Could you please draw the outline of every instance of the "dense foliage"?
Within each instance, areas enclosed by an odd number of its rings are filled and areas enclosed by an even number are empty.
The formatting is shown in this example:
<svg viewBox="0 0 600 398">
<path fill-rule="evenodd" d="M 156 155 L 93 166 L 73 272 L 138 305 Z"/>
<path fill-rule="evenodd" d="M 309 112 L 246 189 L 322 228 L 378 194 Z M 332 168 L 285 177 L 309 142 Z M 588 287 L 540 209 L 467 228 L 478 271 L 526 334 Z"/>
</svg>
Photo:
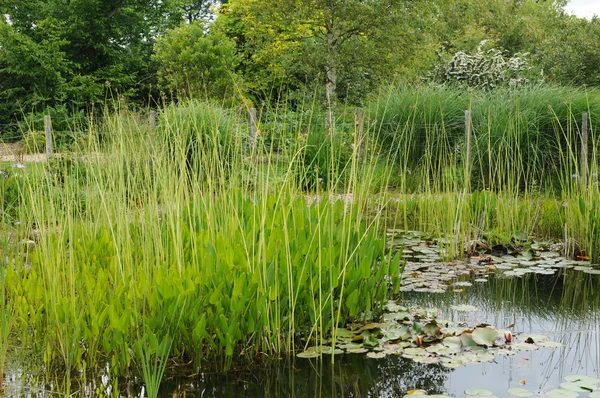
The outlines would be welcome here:
<svg viewBox="0 0 600 398">
<path fill-rule="evenodd" d="M 317 94 L 321 104 L 337 105 L 338 101 L 361 105 L 367 95 L 382 84 L 400 80 L 415 81 L 425 79 L 461 54 L 475 54 L 479 43 L 486 39 L 487 47 L 498 49 L 489 57 L 508 61 L 513 54 L 528 53 L 528 74 L 556 84 L 596 85 L 600 74 L 600 51 L 596 45 L 600 32 L 600 19 L 580 19 L 563 12 L 564 0 L 547 1 L 461 0 L 442 1 L 426 0 L 361 1 L 285 0 L 195 0 L 125 0 L 115 1 L 83 0 L 66 4 L 59 0 L 2 0 L 0 4 L 0 111 L 0 124 L 14 123 L 24 115 L 60 105 L 73 112 L 101 109 L 101 104 L 122 95 L 132 103 L 142 105 L 169 98 L 207 96 L 233 103 L 251 101 L 257 104 L 285 99 L 292 107 L 302 102 L 306 94 Z"/>
</svg>

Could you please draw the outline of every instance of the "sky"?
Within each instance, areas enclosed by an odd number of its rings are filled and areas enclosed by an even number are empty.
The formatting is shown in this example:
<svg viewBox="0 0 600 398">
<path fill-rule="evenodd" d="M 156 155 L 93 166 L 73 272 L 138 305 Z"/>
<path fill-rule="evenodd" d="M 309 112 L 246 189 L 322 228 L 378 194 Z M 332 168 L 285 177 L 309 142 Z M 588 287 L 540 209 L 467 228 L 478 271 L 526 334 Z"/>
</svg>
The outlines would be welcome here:
<svg viewBox="0 0 600 398">
<path fill-rule="evenodd" d="M 579 17 L 590 18 L 595 14 L 600 15 L 600 0 L 570 0 L 566 7 L 565 7 L 567 11 L 576 15 Z"/>
</svg>

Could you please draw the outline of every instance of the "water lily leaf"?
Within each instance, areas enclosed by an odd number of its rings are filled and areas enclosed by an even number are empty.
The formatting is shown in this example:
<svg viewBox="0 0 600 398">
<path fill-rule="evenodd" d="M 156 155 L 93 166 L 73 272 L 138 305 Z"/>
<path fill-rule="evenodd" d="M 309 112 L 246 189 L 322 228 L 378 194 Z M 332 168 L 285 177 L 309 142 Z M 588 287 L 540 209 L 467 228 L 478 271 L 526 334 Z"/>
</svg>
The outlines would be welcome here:
<svg viewBox="0 0 600 398">
<path fill-rule="evenodd" d="M 348 343 L 346 344 L 342 344 L 338 345 L 338 348 L 347 350 L 358 349 L 363 348 L 363 345 L 359 343 Z"/>
<path fill-rule="evenodd" d="M 473 362 L 490 362 L 494 361 L 495 357 L 494 354 L 487 352 L 483 352 L 479 353 L 473 354 L 472 358 Z"/>
<path fill-rule="evenodd" d="M 427 364 L 435 364 L 440 362 L 439 358 L 431 357 L 420 356 L 416 356 L 412 358 L 412 360 L 418 363 Z"/>
<path fill-rule="evenodd" d="M 359 330 L 364 331 L 368 331 L 381 329 L 381 327 L 382 325 L 378 323 L 370 323 L 365 325 Z"/>
<path fill-rule="evenodd" d="M 309 348 L 303 352 L 298 353 L 296 356 L 300 358 L 314 358 L 322 356 L 320 350 L 316 347 L 311 347 Z"/>
<path fill-rule="evenodd" d="M 429 398 L 451 398 L 450 396 L 439 394 L 431 394 L 433 395 L 428 395 Z"/>
<path fill-rule="evenodd" d="M 511 344 L 511 349 L 518 351 L 531 351 L 538 350 L 539 346 L 534 344 L 522 343 L 515 343 Z"/>
<path fill-rule="evenodd" d="M 368 352 L 368 350 L 362 347 L 360 348 L 354 348 L 348 349 L 345 351 L 349 354 L 360 354 Z"/>
<path fill-rule="evenodd" d="M 412 347 L 414 348 L 407 348 L 403 351 L 408 355 L 421 355 L 425 354 L 425 349 L 416 347 Z"/>
<path fill-rule="evenodd" d="M 600 398 L 600 392 L 593 392 L 589 394 L 589 398 Z"/>
<path fill-rule="evenodd" d="M 600 275 L 600 270 L 596 269 L 586 269 L 588 270 L 583 270 L 583 272 L 589 274 Z"/>
<path fill-rule="evenodd" d="M 441 344 L 435 344 L 425 348 L 426 352 L 439 355 L 447 354 L 448 349 L 449 348 Z"/>
<path fill-rule="evenodd" d="M 508 393 L 513 396 L 518 397 L 528 397 L 533 396 L 533 393 L 526 389 L 522 388 L 510 388 L 512 389 L 508 389 Z"/>
<path fill-rule="evenodd" d="M 375 347 L 379 346 L 379 341 L 375 338 L 369 333 L 364 331 L 361 335 L 363 339 L 363 345 L 366 347 Z"/>
<path fill-rule="evenodd" d="M 460 337 L 456 336 L 451 336 L 447 337 L 443 340 L 443 344 L 449 347 L 456 346 L 460 347 L 462 344 Z"/>
<path fill-rule="evenodd" d="M 367 352 L 367 357 L 370 358 L 374 359 L 378 359 L 386 357 L 388 354 L 384 352 L 377 352 L 379 353 L 373 352 L 369 352 L 368 354 Z"/>
<path fill-rule="evenodd" d="M 357 334 L 347 329 L 339 328 L 336 329 L 336 330 L 336 338 L 340 340 L 351 340 Z"/>
<path fill-rule="evenodd" d="M 476 328 L 471 334 L 473 339 L 477 344 L 481 345 L 490 346 L 494 345 L 495 341 L 498 336 L 498 332 L 494 329 L 486 327 L 484 328 Z"/>
<path fill-rule="evenodd" d="M 472 283 L 464 281 L 460 281 L 462 282 L 457 282 L 452 285 L 452 286 L 459 287 L 468 287 L 472 286 Z"/>
<path fill-rule="evenodd" d="M 522 340 L 530 344 L 537 343 L 539 343 L 549 341 L 549 339 L 547 336 L 535 334 L 523 334 L 525 335 L 521 335 Z"/>
<path fill-rule="evenodd" d="M 407 328 L 396 328 L 394 329 L 388 330 L 384 335 L 385 340 L 390 341 L 399 340 L 403 340 L 407 339 L 411 337 L 411 335 Z"/>
<path fill-rule="evenodd" d="M 465 312 L 472 312 L 477 310 L 477 307 L 470 305 L 463 304 L 461 305 L 452 305 L 451 308 L 452 309 L 456 311 Z"/>
<path fill-rule="evenodd" d="M 385 322 L 398 321 L 411 320 L 412 316 L 408 312 L 404 311 L 400 312 L 398 312 L 388 313 L 384 314 L 383 318 Z"/>
<path fill-rule="evenodd" d="M 549 398 L 576 398 L 580 395 L 576 392 L 562 389 L 554 389 L 545 393 L 545 396 Z"/>
<path fill-rule="evenodd" d="M 462 327 L 451 327 L 447 328 L 443 328 L 442 331 L 445 335 L 459 335 L 468 330 L 468 328 Z"/>
<path fill-rule="evenodd" d="M 437 322 L 434 320 L 430 321 L 430 322 L 423 326 L 422 331 L 428 335 L 434 337 L 440 336 L 441 334 L 441 329 Z"/>
<path fill-rule="evenodd" d="M 600 384 L 600 379 L 593 377 L 592 377 L 585 375 L 569 375 L 565 377 L 565 380 L 569 382 L 583 382 L 591 384 Z"/>
<path fill-rule="evenodd" d="M 504 355 L 511 356 L 516 355 L 516 352 L 511 350 L 505 349 L 500 349 L 495 352 L 500 355 Z"/>
<path fill-rule="evenodd" d="M 468 397 L 469 396 L 488 397 L 490 397 L 494 396 L 493 392 L 485 389 L 469 389 L 465 391 L 465 393 Z"/>
<path fill-rule="evenodd" d="M 423 325 L 421 323 L 417 322 L 415 322 L 414 324 L 413 322 L 412 328 L 413 332 L 417 334 L 421 333 Z"/>
<path fill-rule="evenodd" d="M 336 348 L 328 346 L 322 346 L 321 348 L 321 352 L 322 354 L 331 355 L 337 355 L 342 354 L 345 352 L 343 350 Z"/>
<path fill-rule="evenodd" d="M 589 392 L 593 390 L 594 389 L 587 388 L 579 384 L 578 384 L 571 382 L 564 382 L 560 384 L 560 388 L 567 390 L 575 392 Z"/>
<path fill-rule="evenodd" d="M 471 348 L 471 349 L 478 346 L 478 345 L 474 340 L 471 334 L 462 334 L 460 337 L 462 345 L 465 347 Z"/>
</svg>

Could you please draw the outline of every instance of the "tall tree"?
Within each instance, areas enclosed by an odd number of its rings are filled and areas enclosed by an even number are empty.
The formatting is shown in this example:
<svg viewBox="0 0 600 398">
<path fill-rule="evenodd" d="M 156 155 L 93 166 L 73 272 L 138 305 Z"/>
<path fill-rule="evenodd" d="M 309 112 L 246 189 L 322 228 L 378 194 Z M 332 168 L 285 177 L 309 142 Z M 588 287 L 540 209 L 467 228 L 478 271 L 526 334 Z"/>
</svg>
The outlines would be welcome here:
<svg viewBox="0 0 600 398">
<path fill-rule="evenodd" d="M 231 0 L 221 10 L 216 22 L 216 29 L 221 29 L 235 41 L 242 58 L 242 70 L 253 84 L 255 94 L 259 96 L 274 92 L 276 97 L 283 92 L 299 88 L 313 81 L 321 82 L 328 109 L 333 109 L 339 98 L 358 100 L 358 96 L 353 96 L 356 88 L 374 85 L 381 77 L 392 73 L 402 59 L 411 57 L 411 50 L 418 45 L 419 28 L 412 23 L 422 11 L 417 5 L 428 1 L 383 0 Z M 333 119 L 330 112 L 329 121 Z"/>
</svg>

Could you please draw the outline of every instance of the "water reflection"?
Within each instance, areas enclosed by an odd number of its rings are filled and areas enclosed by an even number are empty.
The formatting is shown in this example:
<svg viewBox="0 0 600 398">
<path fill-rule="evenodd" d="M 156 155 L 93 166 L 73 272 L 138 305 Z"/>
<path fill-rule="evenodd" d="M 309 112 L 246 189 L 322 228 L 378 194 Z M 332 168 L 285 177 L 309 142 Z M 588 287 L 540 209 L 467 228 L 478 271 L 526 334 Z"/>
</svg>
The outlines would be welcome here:
<svg viewBox="0 0 600 398">
<path fill-rule="evenodd" d="M 165 389 L 179 395 L 185 392 L 187 397 L 312 397 L 316 396 L 331 397 L 395 397 L 404 395 L 408 389 L 419 388 L 434 392 L 442 392 L 450 371 L 438 365 L 425 365 L 397 356 L 390 356 L 379 360 L 369 359 L 361 355 L 348 354 L 337 357 L 333 365 L 328 357 L 323 360 L 289 359 L 274 363 L 259 372 L 240 372 L 223 375 L 203 376 L 196 382 L 166 384 Z"/>
</svg>

